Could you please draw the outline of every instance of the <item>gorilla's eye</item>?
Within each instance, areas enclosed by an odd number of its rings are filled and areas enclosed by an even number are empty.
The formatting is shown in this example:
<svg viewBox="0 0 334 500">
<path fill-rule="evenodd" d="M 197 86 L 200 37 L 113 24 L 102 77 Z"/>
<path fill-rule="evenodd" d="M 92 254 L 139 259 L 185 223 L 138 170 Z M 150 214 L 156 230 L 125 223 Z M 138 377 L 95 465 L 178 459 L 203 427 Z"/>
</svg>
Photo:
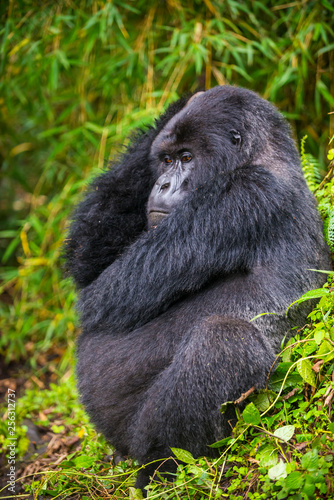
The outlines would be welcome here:
<svg viewBox="0 0 334 500">
<path fill-rule="evenodd" d="M 231 130 L 230 132 L 231 136 L 231 140 L 232 144 L 237 145 L 239 145 L 241 142 L 241 134 L 236 130 Z"/>
<path fill-rule="evenodd" d="M 172 163 L 172 158 L 168 155 L 167 154 L 164 158 L 164 163 L 168 164 Z"/>
<path fill-rule="evenodd" d="M 184 153 L 181 158 L 182 163 L 186 163 L 191 161 L 192 159 L 192 155 L 189 153 Z"/>
</svg>

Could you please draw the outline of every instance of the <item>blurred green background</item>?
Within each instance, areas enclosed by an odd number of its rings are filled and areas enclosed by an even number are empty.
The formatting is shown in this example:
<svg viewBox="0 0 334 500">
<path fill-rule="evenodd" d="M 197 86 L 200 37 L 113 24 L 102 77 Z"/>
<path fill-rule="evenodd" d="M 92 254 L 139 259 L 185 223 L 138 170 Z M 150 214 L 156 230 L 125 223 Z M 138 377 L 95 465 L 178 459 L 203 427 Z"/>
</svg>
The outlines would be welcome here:
<svg viewBox="0 0 334 500">
<path fill-rule="evenodd" d="M 240 85 L 254 90 L 277 105 L 291 123 L 298 143 L 306 133 L 308 137 L 306 146 L 324 169 L 328 138 L 333 134 L 334 110 L 334 6 L 331 0 L 297 1 L 175 0 L 52 1 L 10 0 L 1 3 L 0 80 L 0 149 L 1 167 L 0 212 L 1 293 L 0 300 L 1 330 L 0 351 L 8 360 L 29 359 L 32 365 L 36 364 L 36 353 L 49 353 L 53 360 L 58 355 L 66 365 L 66 346 L 72 346 L 76 329 L 73 286 L 68 280 L 62 281 L 61 247 L 66 231 L 66 220 L 90 176 L 106 166 L 108 159 L 114 159 L 133 130 L 151 123 L 167 104 L 186 92 L 224 84 Z"/>
</svg>

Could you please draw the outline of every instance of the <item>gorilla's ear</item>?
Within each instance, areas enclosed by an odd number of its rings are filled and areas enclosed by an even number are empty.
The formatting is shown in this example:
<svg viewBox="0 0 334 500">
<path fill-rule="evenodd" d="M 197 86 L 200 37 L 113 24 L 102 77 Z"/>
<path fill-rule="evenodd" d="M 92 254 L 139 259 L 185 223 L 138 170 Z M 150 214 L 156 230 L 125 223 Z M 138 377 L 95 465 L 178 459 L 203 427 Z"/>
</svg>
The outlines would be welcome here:
<svg viewBox="0 0 334 500">
<path fill-rule="evenodd" d="M 237 145 L 241 145 L 241 141 L 242 141 L 241 135 L 239 131 L 233 129 L 231 130 L 230 131 L 230 139 L 232 143 L 232 144 Z"/>
</svg>

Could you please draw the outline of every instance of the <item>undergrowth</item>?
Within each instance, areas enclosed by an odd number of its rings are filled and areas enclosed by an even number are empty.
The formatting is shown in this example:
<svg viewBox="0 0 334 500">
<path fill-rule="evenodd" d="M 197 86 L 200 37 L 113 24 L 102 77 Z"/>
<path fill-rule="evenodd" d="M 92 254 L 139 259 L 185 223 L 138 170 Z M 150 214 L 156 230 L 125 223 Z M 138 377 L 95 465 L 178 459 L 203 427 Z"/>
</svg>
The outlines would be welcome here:
<svg viewBox="0 0 334 500">
<path fill-rule="evenodd" d="M 333 128 L 334 115 L 327 114 L 334 104 L 332 75 L 334 60 L 333 4 L 327 0 L 301 2 L 237 0 L 179 1 L 131 0 L 106 2 L 98 0 L 59 1 L 10 0 L 0 3 L 0 186 L 0 353 L 9 361 L 28 360 L 35 369 L 37 353 L 53 354 L 54 345 L 64 350 L 76 335 L 73 288 L 66 282 L 61 282 L 60 250 L 66 230 L 66 221 L 92 172 L 103 169 L 109 158 L 117 156 L 122 144 L 135 128 L 152 123 L 168 104 L 184 93 L 223 84 L 241 85 L 256 91 L 277 105 L 291 122 L 298 136 L 308 133 L 308 147 L 324 169 L 324 153 L 328 131 Z"/>
</svg>

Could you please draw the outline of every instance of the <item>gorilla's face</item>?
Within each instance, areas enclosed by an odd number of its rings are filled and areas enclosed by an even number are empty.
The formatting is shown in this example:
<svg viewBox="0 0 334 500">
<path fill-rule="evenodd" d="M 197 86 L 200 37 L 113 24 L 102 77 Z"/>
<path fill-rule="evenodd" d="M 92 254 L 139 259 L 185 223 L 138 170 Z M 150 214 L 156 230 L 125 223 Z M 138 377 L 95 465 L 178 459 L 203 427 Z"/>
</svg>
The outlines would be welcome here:
<svg viewBox="0 0 334 500">
<path fill-rule="evenodd" d="M 151 165 L 157 179 L 149 198 L 147 208 L 147 214 L 149 226 L 156 226 L 164 218 L 193 190 L 205 181 L 203 174 L 205 170 L 201 167 L 206 150 L 198 136 L 199 117 L 195 115 L 202 109 L 200 103 L 203 92 L 199 92 L 191 97 L 184 108 L 169 121 L 154 140 L 151 147 L 150 157 Z"/>
<path fill-rule="evenodd" d="M 158 156 L 158 171 L 162 172 L 154 186 L 149 197 L 147 209 L 149 226 L 156 226 L 163 218 L 167 216 L 178 203 L 183 200 L 186 195 L 192 188 L 193 173 L 196 165 L 196 157 L 193 151 L 183 149 L 176 151 L 165 151 L 162 149 Z"/>
<path fill-rule="evenodd" d="M 239 115 L 233 120 L 224 113 L 224 108 L 218 109 L 215 99 L 210 99 L 211 90 L 204 93 L 198 93 L 191 97 L 184 108 L 169 121 L 154 140 L 151 147 L 150 158 L 151 166 L 157 179 L 149 197 L 147 208 L 148 226 L 153 227 L 160 223 L 187 195 L 216 175 L 229 165 L 233 167 L 241 157 L 240 150 L 242 143 L 241 133 L 235 128 L 239 119 Z M 218 117 L 212 121 L 210 116 L 216 113 Z"/>
</svg>

